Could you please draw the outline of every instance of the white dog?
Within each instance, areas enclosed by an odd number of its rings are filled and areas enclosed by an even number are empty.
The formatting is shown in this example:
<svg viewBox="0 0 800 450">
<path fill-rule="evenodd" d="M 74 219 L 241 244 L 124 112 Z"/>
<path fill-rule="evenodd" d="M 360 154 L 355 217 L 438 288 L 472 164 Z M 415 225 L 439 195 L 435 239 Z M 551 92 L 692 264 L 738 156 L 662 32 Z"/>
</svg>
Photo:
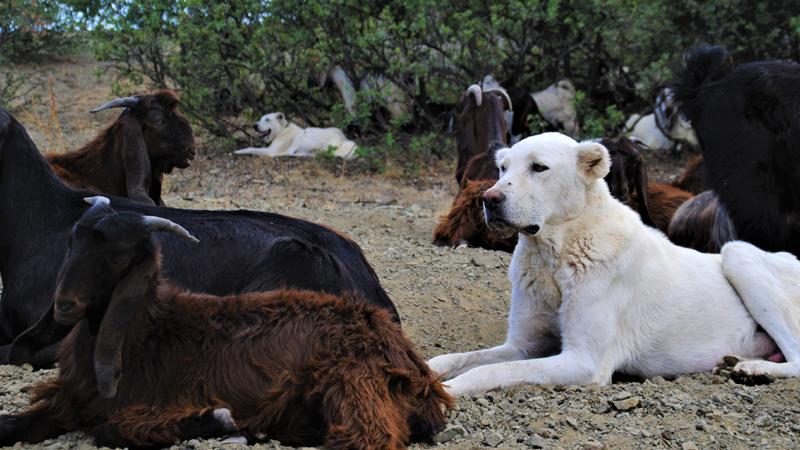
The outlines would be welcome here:
<svg viewBox="0 0 800 450">
<path fill-rule="evenodd" d="M 488 224 L 503 233 L 519 232 L 519 241 L 513 255 L 509 275 L 513 287 L 507 337 L 503 345 L 484 350 L 438 356 L 429 361 L 431 368 L 447 378 L 451 395 L 470 394 L 525 384 L 609 384 L 615 371 L 646 377 L 684 374 L 712 370 L 725 354 L 747 359 L 734 368 L 751 374 L 768 373 L 778 376 L 800 376 L 800 261 L 785 253 L 769 254 L 743 242 L 727 244 L 720 255 L 702 253 L 673 245 L 657 230 L 644 226 L 635 212 L 612 197 L 603 179 L 610 166 L 608 151 L 597 142 L 579 143 L 559 133 L 546 133 L 526 139 L 496 155 L 500 178 L 484 195 L 484 210 Z M 778 359 L 781 350 L 789 363 L 773 363 L 762 358 Z"/>
<path fill-rule="evenodd" d="M 356 145 L 353 141 L 347 139 L 342 131 L 337 128 L 302 128 L 295 124 L 288 121 L 282 113 L 277 112 L 263 115 L 260 120 L 253 125 L 263 138 L 268 147 L 262 148 L 251 147 L 234 151 L 235 154 L 244 155 L 259 155 L 275 157 L 281 156 L 304 157 L 312 156 L 318 152 L 327 150 L 331 146 L 336 148 L 334 155 L 342 158 L 349 159 L 354 157 Z"/>
</svg>

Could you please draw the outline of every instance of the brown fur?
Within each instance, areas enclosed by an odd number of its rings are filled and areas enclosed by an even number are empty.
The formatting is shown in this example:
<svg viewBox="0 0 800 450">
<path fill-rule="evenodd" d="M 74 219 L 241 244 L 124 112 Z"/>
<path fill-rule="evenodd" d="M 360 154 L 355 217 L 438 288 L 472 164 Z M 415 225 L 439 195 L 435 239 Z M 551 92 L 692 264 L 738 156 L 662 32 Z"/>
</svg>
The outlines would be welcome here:
<svg viewBox="0 0 800 450">
<path fill-rule="evenodd" d="M 444 409 L 452 406 L 452 398 L 445 392 L 437 375 L 430 370 L 386 309 L 369 304 L 353 294 L 335 296 L 311 291 L 285 290 L 224 296 L 190 293 L 157 276 L 160 266 L 156 240 L 140 223 L 120 214 L 107 216 L 131 224 L 127 229 L 92 216 L 90 210 L 73 230 L 71 253 L 59 278 L 55 307 L 62 312 L 65 304 L 76 301 L 86 305 L 82 317 L 60 347 L 58 379 L 34 386 L 31 408 L 18 415 L 0 417 L 0 445 L 9 445 L 19 440 L 37 442 L 72 430 L 85 429 L 103 446 L 164 445 L 195 437 L 210 437 L 222 434 L 212 416 L 213 409 L 229 408 L 239 432 L 251 439 L 264 435 L 292 446 L 322 445 L 332 449 L 403 449 L 410 442 L 432 438 L 446 423 Z M 108 330 L 119 338 L 120 371 L 114 390 L 104 399 L 98 373 L 98 350 L 109 342 L 99 338 Z M 72 248 L 91 238 L 94 246 Z M 105 254 L 116 254 L 117 262 L 106 260 Z M 113 291 L 110 300 L 97 292 Z M 99 243 L 109 242 L 108 247 L 96 248 Z"/>
<path fill-rule="evenodd" d="M 482 94 L 482 104 L 478 107 L 472 94 L 462 98 L 462 110 L 457 119 L 457 137 L 458 159 L 455 177 L 460 186 L 466 179 L 496 179 L 498 175 L 494 163 L 493 156 L 497 149 L 508 145 L 508 131 L 504 113 L 511 108 L 505 96 L 499 93 L 491 91 L 487 91 Z M 483 159 L 485 164 L 478 163 L 470 164 L 472 159 L 487 154 Z M 471 170 L 467 168 L 468 164 L 472 166 Z"/>
<path fill-rule="evenodd" d="M 193 136 L 188 121 L 176 109 L 179 99 L 176 92 L 164 89 L 150 95 L 142 95 L 136 107 L 127 109 L 111 124 L 102 131 L 91 141 L 79 149 L 66 153 L 49 153 L 44 156 L 57 175 L 65 182 L 74 188 L 91 190 L 97 193 L 125 197 L 162 206 L 161 191 L 164 174 L 169 173 L 176 167 L 184 169 L 195 156 Z M 132 169 L 126 159 L 126 152 L 146 151 L 147 162 Z M 164 111 L 165 125 L 153 124 L 147 116 L 153 110 Z M 130 185 L 130 179 L 142 179 L 144 184 L 133 190 Z M 148 173 L 130 173 L 131 169 L 137 172 L 144 170 Z"/>
<path fill-rule="evenodd" d="M 440 217 L 439 222 L 434 232 L 434 244 L 442 246 L 457 246 L 465 243 L 472 246 L 512 252 L 516 245 L 517 235 L 505 239 L 494 234 L 487 226 L 484 220 L 482 202 L 483 193 L 494 184 L 496 180 L 465 180 L 464 185 L 454 200 L 448 213 Z"/>
<path fill-rule="evenodd" d="M 672 185 L 696 195 L 708 189 L 705 179 L 705 168 L 702 155 L 694 155 L 688 161 L 682 174 Z"/>
<path fill-rule="evenodd" d="M 656 227 L 666 234 L 673 216 L 678 208 L 693 197 L 693 194 L 679 189 L 670 185 L 662 183 L 651 182 L 647 184 L 649 213 Z"/>
</svg>

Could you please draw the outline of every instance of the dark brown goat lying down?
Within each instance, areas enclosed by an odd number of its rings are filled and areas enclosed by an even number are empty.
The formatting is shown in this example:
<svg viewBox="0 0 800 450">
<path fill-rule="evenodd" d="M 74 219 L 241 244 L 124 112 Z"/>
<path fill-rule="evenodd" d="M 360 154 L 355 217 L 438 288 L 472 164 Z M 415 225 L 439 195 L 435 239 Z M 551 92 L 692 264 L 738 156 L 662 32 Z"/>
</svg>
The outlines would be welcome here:
<svg viewBox="0 0 800 450">
<path fill-rule="evenodd" d="M 16 441 L 37 442 L 80 428 L 93 435 L 98 444 L 112 446 L 170 445 L 181 440 L 239 433 L 250 439 L 272 438 L 296 446 L 322 445 L 334 449 L 403 449 L 410 441 L 428 439 L 445 426 L 444 408 L 453 404 L 434 372 L 430 370 L 386 310 L 348 296 L 340 297 L 306 291 L 286 290 L 221 297 L 185 292 L 159 276 L 160 257 L 153 231 L 167 231 L 188 239 L 194 239 L 185 229 L 165 219 L 112 210 L 104 197 L 93 197 L 94 204 L 72 229 L 70 250 L 58 279 L 54 316 L 60 324 L 76 324 L 60 349 L 58 379 L 34 386 L 31 407 L 20 414 L 0 417 L 0 445 L 13 445 Z"/>
<path fill-rule="evenodd" d="M 165 89 L 152 94 L 115 99 L 92 110 L 96 112 L 111 108 L 125 108 L 118 118 L 91 141 L 79 149 L 65 153 L 49 153 L 44 156 L 59 177 L 74 188 L 91 190 L 97 193 L 125 197 L 141 202 L 159 205 L 164 205 L 161 195 L 164 174 L 171 173 L 174 168 L 187 168 L 195 155 L 193 134 L 187 119 L 176 110 L 180 99 L 174 91 Z"/>
</svg>

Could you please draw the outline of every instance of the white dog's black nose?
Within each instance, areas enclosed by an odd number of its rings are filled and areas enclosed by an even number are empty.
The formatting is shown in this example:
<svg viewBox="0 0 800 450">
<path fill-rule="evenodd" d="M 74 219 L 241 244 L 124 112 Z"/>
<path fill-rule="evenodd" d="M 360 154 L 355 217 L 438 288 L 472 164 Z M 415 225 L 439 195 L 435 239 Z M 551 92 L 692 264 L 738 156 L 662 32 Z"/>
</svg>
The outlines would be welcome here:
<svg viewBox="0 0 800 450">
<path fill-rule="evenodd" d="M 496 209 L 503 201 L 505 197 L 502 193 L 494 191 L 488 190 L 483 195 L 483 203 L 486 208 L 490 210 Z"/>
</svg>

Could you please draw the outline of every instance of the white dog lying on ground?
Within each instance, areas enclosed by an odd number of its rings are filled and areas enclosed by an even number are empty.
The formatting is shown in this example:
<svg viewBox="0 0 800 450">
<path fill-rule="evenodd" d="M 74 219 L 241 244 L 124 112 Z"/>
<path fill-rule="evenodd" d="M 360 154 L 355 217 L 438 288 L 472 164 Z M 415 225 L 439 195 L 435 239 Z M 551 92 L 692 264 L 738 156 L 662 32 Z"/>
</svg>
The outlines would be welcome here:
<svg viewBox="0 0 800 450">
<path fill-rule="evenodd" d="M 661 232 L 643 225 L 636 212 L 611 197 L 604 179 L 610 166 L 608 151 L 597 142 L 579 143 L 559 133 L 546 133 L 528 138 L 495 155 L 501 178 L 484 195 L 484 210 L 488 224 L 506 234 L 520 232 L 509 270 L 512 294 L 506 343 L 497 347 L 472 352 L 443 355 L 429 360 L 429 367 L 448 378 L 449 394 L 477 394 L 489 390 L 527 384 L 609 384 L 615 371 L 646 377 L 710 371 L 727 354 L 746 359 L 734 368 L 749 374 L 800 376 L 800 261 L 786 253 L 769 254 L 741 241 L 725 245 L 721 254 L 706 254 L 673 245 Z M 781 350 L 788 363 L 776 363 L 762 359 L 779 360 Z"/>
<path fill-rule="evenodd" d="M 263 138 L 268 147 L 262 148 L 251 147 L 234 151 L 235 154 L 244 155 L 259 155 L 275 157 L 283 156 L 302 157 L 309 157 L 326 150 L 331 146 L 335 147 L 334 156 L 347 159 L 354 158 L 356 145 L 353 141 L 347 139 L 342 131 L 337 128 L 302 128 L 286 119 L 282 112 L 274 112 L 263 116 L 253 126 Z"/>
</svg>

